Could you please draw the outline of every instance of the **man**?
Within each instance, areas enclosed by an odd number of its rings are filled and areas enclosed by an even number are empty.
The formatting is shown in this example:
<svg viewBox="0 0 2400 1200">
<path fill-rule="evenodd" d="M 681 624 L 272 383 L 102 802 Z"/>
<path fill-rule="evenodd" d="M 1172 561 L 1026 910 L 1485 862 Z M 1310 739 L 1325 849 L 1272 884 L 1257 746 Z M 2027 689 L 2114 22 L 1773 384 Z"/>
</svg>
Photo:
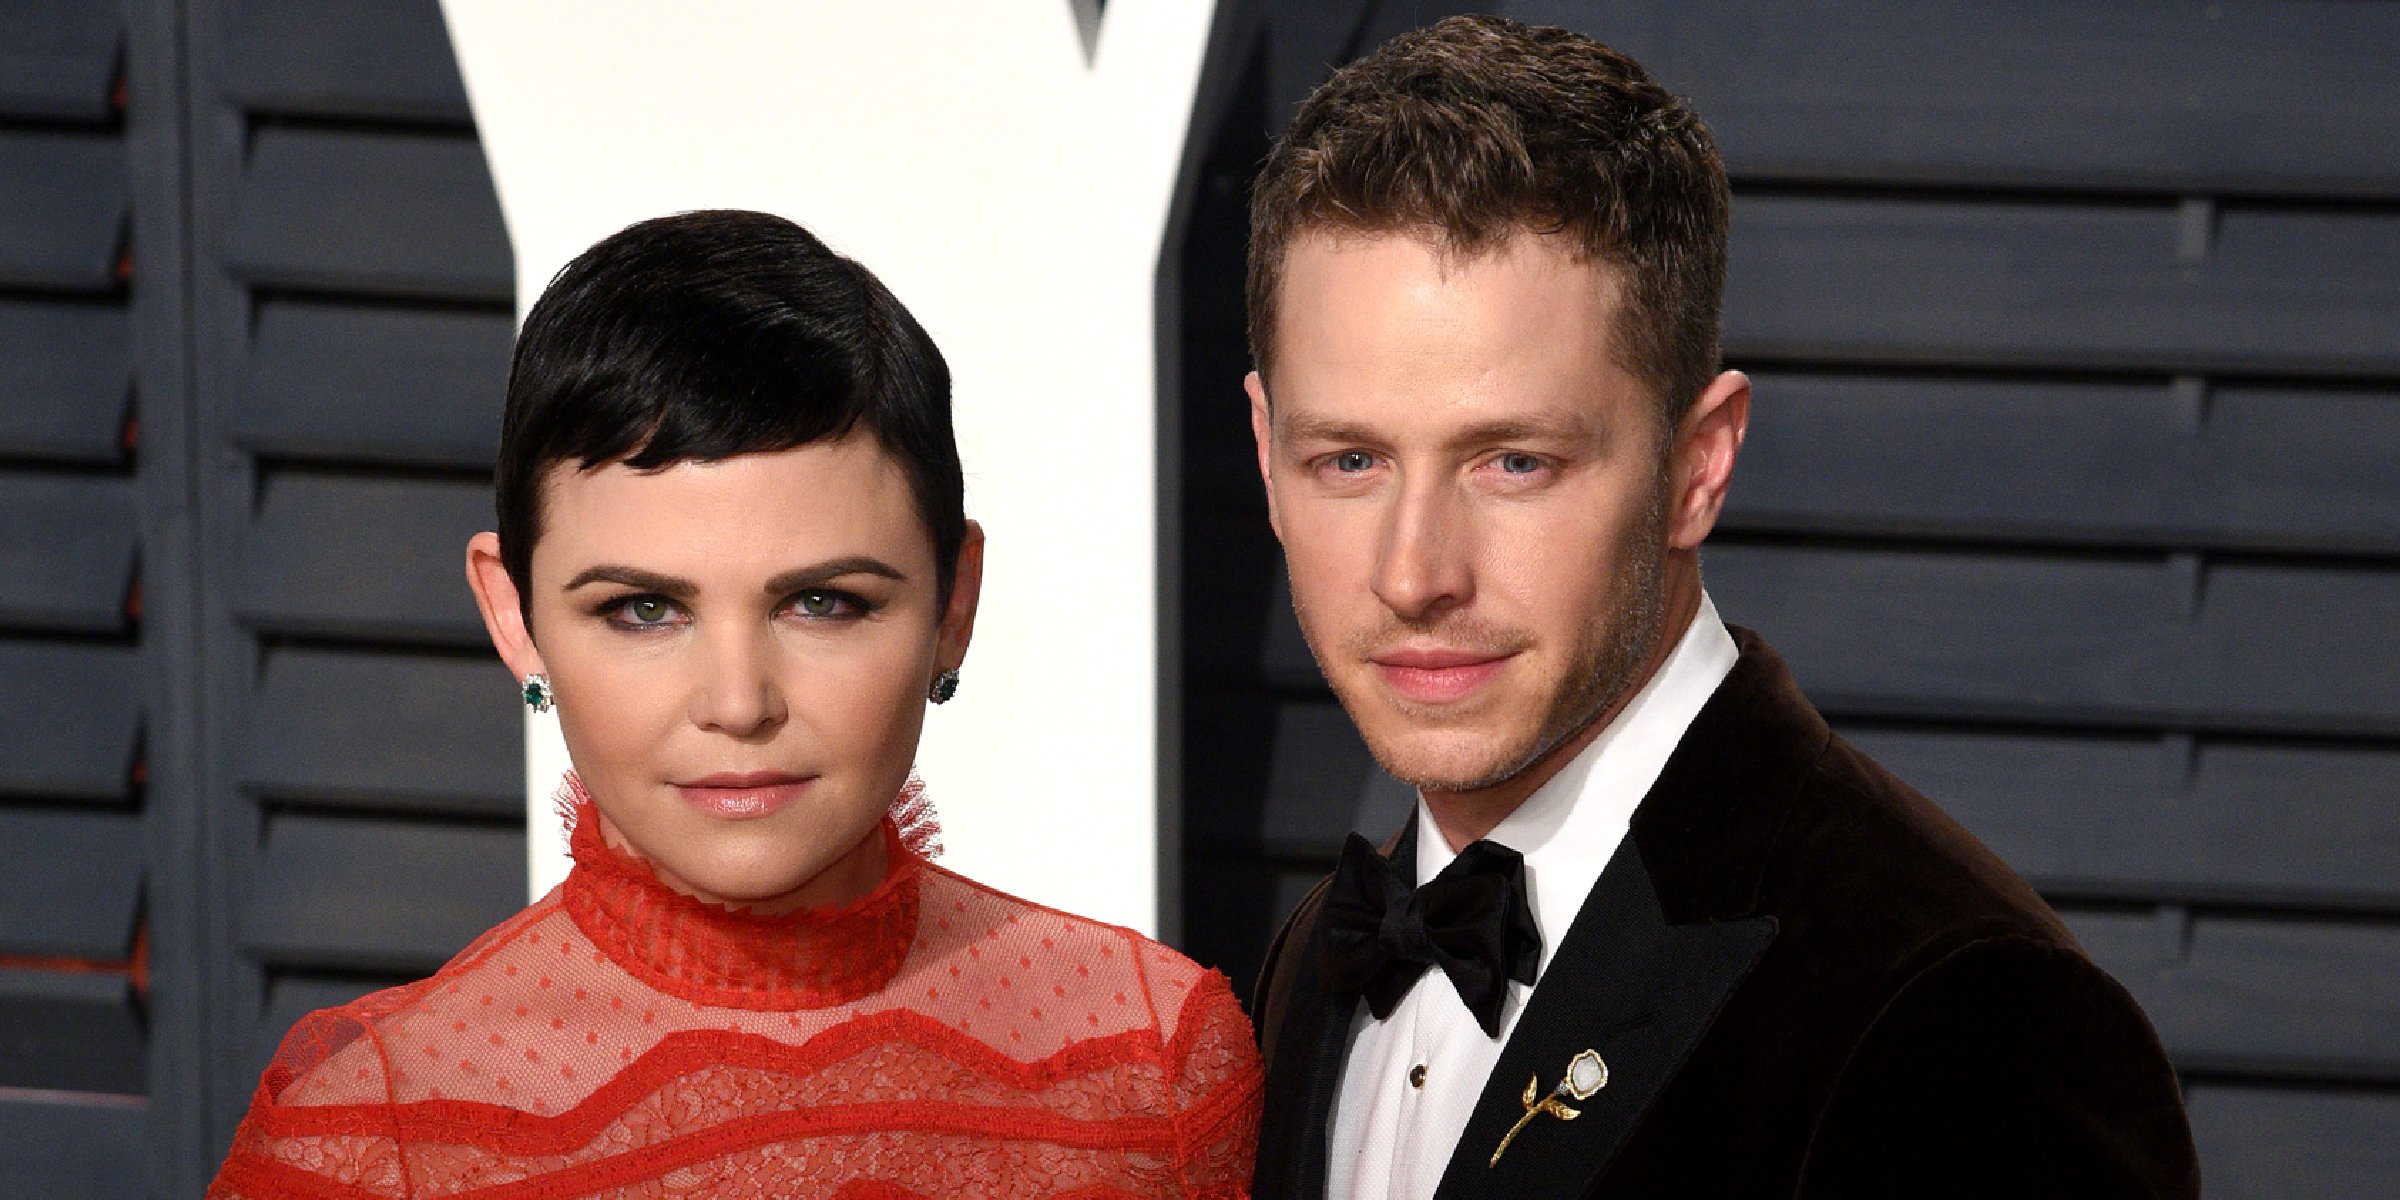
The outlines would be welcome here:
<svg viewBox="0 0 2400 1200">
<path fill-rule="evenodd" d="M 1749 382 L 1717 364 L 1728 198 L 1722 167 L 1701 121 L 1624 56 L 1568 32 L 1463 17 L 1396 39 L 1319 87 L 1270 154 L 1254 192 L 1249 288 L 1252 427 L 1302 629 L 1325 675 L 1382 766 L 1420 790 L 1414 819 L 1381 854 L 1358 838 L 1280 934 L 1258 992 L 1269 1089 L 1255 1189 L 1261 1197 L 2195 1195 L 2198 1173 L 2175 1078 L 2144 1018 L 2025 883 L 1923 798 L 1832 735 L 1763 640 L 1722 624 L 1703 589 L 1698 551 L 1722 507 L 1749 416 Z"/>
</svg>

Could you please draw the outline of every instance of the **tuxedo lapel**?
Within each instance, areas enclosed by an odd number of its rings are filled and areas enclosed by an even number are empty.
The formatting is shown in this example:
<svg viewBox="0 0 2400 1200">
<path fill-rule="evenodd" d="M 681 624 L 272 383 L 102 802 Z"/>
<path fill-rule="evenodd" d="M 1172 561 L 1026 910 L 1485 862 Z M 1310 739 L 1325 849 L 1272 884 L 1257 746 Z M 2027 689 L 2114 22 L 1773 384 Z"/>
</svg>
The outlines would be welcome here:
<svg viewBox="0 0 2400 1200">
<path fill-rule="evenodd" d="M 1612 857 L 1554 955 L 1493 1070 L 1436 1193 L 1438 1200 L 1467 1200 L 1475 1197 L 1580 1196 L 1586 1193 L 1775 935 L 1774 922 L 1763 917 L 1682 925 L 1668 924 L 1637 845 L 1629 837 Z M 1606 1085 L 1585 1100 L 1560 1099 L 1580 1114 L 1570 1121 L 1544 1112 L 1525 1122 L 1495 1166 L 1493 1151 L 1527 1113 L 1522 1098 L 1530 1078 L 1541 1095 L 1550 1095 L 1577 1054 L 1597 1051 L 1609 1071 Z"/>
</svg>

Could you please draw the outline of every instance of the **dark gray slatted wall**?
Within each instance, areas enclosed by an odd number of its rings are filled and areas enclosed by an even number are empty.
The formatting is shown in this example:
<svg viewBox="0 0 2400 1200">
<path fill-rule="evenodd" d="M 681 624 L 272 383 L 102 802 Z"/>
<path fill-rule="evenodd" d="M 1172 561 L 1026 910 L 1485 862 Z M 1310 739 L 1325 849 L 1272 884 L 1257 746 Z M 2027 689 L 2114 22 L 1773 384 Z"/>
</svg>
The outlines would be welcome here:
<svg viewBox="0 0 2400 1200">
<path fill-rule="evenodd" d="M 126 115 L 126 18 L 109 6 L 20 2 L 0 6 L 10 45 L 0 49 L 0 515 L 0 762 L 0 1177 L 37 1195 L 139 1196 L 153 1080 L 149 984 L 152 932 L 144 906 L 150 830 L 169 818 L 144 787 L 145 662 L 168 652 L 142 617 L 137 568 L 143 553 L 146 473 L 173 474 L 174 452 L 141 443 L 137 424 L 132 199 L 137 155 Z M 152 279 L 144 262 L 140 287 L 173 287 L 171 271 Z M 180 950 L 188 928 L 156 931 Z"/>
<path fill-rule="evenodd" d="M 0 0 L 0 714 L 0 1196 L 196 1196 L 211 1175 L 273 1043 L 298 1013 L 424 973 L 523 901 L 522 747 L 507 674 L 490 657 L 460 574 L 464 538 L 489 524 L 489 477 L 511 330 L 511 256 L 435 0 L 383 0 L 332 7 L 286 0 Z"/>
<path fill-rule="evenodd" d="M 1753 432 L 1706 576 L 1727 618 L 1765 632 L 1842 731 L 1949 808 L 2045 890 L 2098 958 L 2139 996 L 2185 1075 L 2212 1196 L 2376 1195 L 2400 1169 L 2400 198 L 2400 4 L 1879 4 L 1516 3 L 1507 14 L 1577 28 L 1626 49 L 1697 106 L 1719 134 L 1737 189 L 1727 351 L 1759 384 Z M 1186 719 L 1187 908 L 1192 948 L 1246 978 L 1277 918 L 1355 826 L 1382 833 L 1405 811 L 1407 793 L 1378 774 L 1322 687 L 1288 614 L 1257 494 L 1237 390 L 1241 181 L 1292 104 L 1333 63 L 1444 10 L 1442 5 L 1265 4 L 1250 58 L 1214 68 L 1236 97 L 1215 135 L 1185 246 L 1184 664 L 1197 689 Z"/>
<path fill-rule="evenodd" d="M 215 811 L 227 960 L 214 975 L 221 1038 L 212 1132 L 228 1137 L 268 1051 L 300 1013 L 425 973 L 523 901 L 522 746 L 506 673 L 492 658 L 461 575 L 465 538 L 491 524 L 489 477 L 512 322 L 513 270 L 505 233 L 436 0 L 389 0 L 331 8 L 301 0 L 218 0 L 188 8 L 194 303 L 202 505 L 211 517 L 203 586 L 214 721 L 205 781 Z"/>
</svg>

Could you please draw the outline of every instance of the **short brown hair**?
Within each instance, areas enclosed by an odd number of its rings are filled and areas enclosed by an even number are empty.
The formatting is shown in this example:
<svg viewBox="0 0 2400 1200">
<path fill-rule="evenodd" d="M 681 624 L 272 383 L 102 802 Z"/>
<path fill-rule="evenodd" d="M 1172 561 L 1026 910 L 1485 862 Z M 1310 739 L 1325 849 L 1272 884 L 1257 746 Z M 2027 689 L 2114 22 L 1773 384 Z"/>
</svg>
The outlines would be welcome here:
<svg viewBox="0 0 2400 1200">
<path fill-rule="evenodd" d="M 1292 241 L 1313 231 L 1429 234 L 1448 252 L 1473 256 L 1525 231 L 1567 233 L 1587 259 L 1614 267 L 1623 285 L 1612 350 L 1629 371 L 1657 393 L 1669 430 L 1719 370 L 1719 335 L 1729 198 L 1724 170 L 1706 125 L 1632 59 L 1580 34 L 1493 17 L 1455 17 L 1395 38 L 1338 71 L 1308 96 L 1268 155 L 1252 192 L 1246 291 L 1250 348 L 1262 376 L 1271 365 L 1278 290 Z"/>
</svg>

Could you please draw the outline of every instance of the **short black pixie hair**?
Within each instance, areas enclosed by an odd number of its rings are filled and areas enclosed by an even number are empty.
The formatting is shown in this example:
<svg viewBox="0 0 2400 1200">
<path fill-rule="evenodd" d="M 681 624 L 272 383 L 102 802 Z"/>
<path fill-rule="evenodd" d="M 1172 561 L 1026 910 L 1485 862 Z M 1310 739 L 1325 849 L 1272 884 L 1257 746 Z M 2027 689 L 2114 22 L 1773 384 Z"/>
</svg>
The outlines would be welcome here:
<svg viewBox="0 0 2400 1200">
<path fill-rule="evenodd" d="M 899 300 L 864 266 L 835 252 L 797 223 L 758 211 L 703 210 L 642 221 L 598 242 L 560 270 L 531 309 L 515 344 L 494 483 L 500 550 L 530 625 L 531 553 L 543 527 L 541 482 L 553 465 L 572 461 L 582 470 L 616 462 L 637 470 L 787 449 L 864 430 L 899 464 L 933 543 L 938 608 L 946 608 L 965 531 L 962 472 L 951 421 L 949 371 L 939 349 Z"/>
</svg>

